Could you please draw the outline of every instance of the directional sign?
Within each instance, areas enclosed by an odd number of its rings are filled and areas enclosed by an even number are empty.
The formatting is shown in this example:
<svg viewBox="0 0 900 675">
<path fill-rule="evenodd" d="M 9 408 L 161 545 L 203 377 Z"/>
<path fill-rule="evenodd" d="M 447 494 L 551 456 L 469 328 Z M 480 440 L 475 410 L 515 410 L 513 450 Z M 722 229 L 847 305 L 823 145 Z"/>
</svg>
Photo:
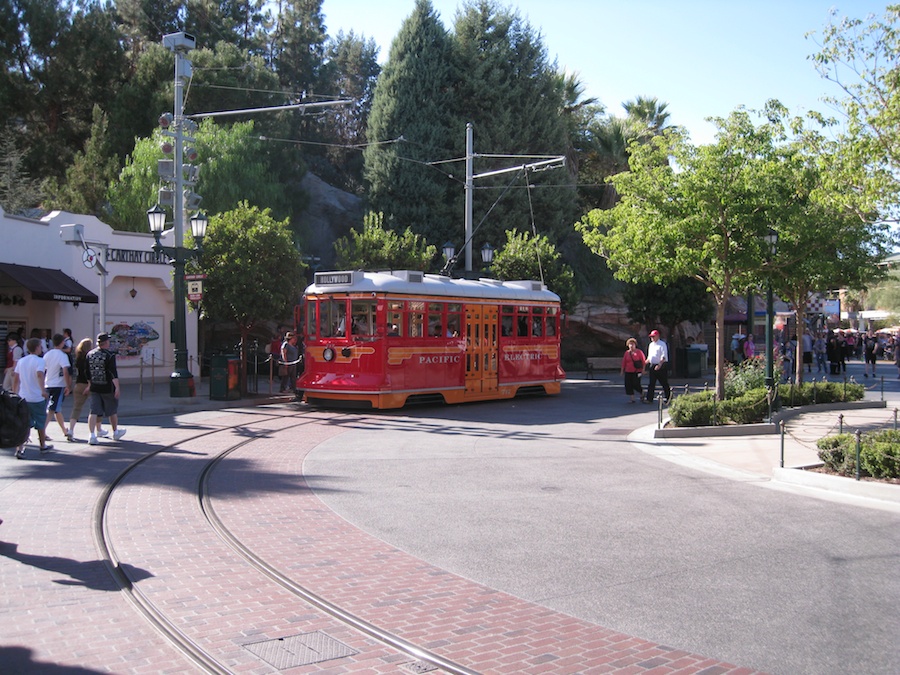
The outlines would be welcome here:
<svg viewBox="0 0 900 675">
<path fill-rule="evenodd" d="M 203 284 L 202 280 L 187 280 L 187 293 L 189 301 L 201 301 L 203 293 Z"/>
</svg>

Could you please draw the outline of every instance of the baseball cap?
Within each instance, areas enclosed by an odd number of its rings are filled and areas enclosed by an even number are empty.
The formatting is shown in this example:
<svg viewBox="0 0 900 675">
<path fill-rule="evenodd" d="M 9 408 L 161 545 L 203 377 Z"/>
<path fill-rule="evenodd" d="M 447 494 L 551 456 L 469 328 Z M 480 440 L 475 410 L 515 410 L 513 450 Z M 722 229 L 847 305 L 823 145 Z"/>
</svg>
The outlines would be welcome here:
<svg viewBox="0 0 900 675">
<path fill-rule="evenodd" d="M 109 334 L 104 332 L 105 333 L 99 333 L 97 336 L 97 342 L 100 343 L 107 341 L 111 338 Z"/>
<path fill-rule="evenodd" d="M 657 337 L 659 336 L 659 332 L 656 330 L 652 330 L 649 334 L 650 337 Z"/>
</svg>

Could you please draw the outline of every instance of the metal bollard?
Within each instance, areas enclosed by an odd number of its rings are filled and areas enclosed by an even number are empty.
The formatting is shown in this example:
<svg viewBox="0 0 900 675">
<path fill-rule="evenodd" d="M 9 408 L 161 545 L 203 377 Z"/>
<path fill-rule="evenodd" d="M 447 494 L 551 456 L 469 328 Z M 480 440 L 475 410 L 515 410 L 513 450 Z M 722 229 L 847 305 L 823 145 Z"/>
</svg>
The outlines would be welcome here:
<svg viewBox="0 0 900 675">
<path fill-rule="evenodd" d="M 881 376 L 881 401 L 885 401 L 884 392 L 884 376 Z"/>
<path fill-rule="evenodd" d="M 658 429 L 662 429 L 663 411 L 663 402 L 664 400 L 661 394 L 657 396 L 658 406 Z"/>
<path fill-rule="evenodd" d="M 838 417 L 839 425 L 839 434 L 843 434 L 843 424 L 844 416 L 841 412 Z"/>
<path fill-rule="evenodd" d="M 784 469 L 785 445 L 785 430 L 786 426 L 784 420 L 781 420 L 780 423 L 781 444 L 780 451 L 780 467 Z"/>
<path fill-rule="evenodd" d="M 861 431 L 857 430 L 855 434 L 856 438 L 856 456 L 855 477 L 858 482 L 860 479 L 860 465 L 861 443 Z"/>
<path fill-rule="evenodd" d="M 898 409 L 894 407 L 893 414 L 893 430 L 897 432 L 898 424 Z"/>
</svg>

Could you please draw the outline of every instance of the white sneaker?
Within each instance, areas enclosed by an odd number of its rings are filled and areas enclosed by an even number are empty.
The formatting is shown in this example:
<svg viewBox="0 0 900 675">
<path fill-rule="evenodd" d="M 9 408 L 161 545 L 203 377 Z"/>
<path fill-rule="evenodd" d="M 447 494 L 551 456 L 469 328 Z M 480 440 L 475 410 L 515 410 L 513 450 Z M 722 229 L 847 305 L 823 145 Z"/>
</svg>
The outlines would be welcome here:
<svg viewBox="0 0 900 675">
<path fill-rule="evenodd" d="M 114 431 L 113 438 L 116 441 L 120 440 L 126 433 L 126 429 L 116 429 L 118 430 Z"/>
<path fill-rule="evenodd" d="M 109 435 L 109 431 L 105 429 L 101 429 L 97 431 L 97 436 L 102 437 L 106 437 Z"/>
<path fill-rule="evenodd" d="M 96 445 L 98 444 L 98 440 L 96 435 L 92 434 L 90 435 L 89 444 L 92 445 Z"/>
</svg>

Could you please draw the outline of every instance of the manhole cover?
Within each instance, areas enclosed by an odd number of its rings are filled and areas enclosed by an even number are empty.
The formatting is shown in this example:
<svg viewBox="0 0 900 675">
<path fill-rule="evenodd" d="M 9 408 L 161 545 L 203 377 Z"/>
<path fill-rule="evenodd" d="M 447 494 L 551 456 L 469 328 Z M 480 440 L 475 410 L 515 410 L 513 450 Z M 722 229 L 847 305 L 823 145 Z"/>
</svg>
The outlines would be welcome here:
<svg viewBox="0 0 900 675">
<path fill-rule="evenodd" d="M 279 670 L 283 670 L 299 666 L 312 664 L 333 659 L 354 655 L 357 651 L 319 631 L 287 637 L 242 645 L 247 650 Z"/>
</svg>

